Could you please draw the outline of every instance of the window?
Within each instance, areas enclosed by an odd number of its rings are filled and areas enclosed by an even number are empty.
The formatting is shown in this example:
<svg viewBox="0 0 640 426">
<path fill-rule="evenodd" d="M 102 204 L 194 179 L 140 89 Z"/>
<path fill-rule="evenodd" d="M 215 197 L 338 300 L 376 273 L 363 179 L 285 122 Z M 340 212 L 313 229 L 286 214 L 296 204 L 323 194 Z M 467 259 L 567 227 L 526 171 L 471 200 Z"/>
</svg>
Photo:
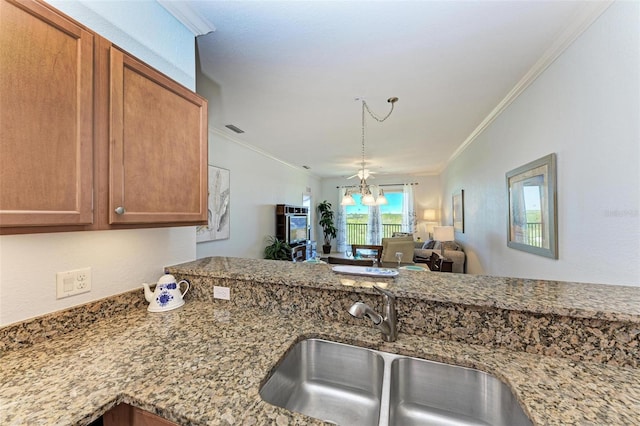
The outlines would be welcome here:
<svg viewBox="0 0 640 426">
<path fill-rule="evenodd" d="M 310 206 L 312 206 L 312 197 L 311 193 L 307 192 L 302 194 L 302 205 L 308 209 L 309 222 L 307 223 L 312 224 L 314 219 L 313 214 L 314 216 L 314 209 Z M 310 239 L 314 239 L 312 233 L 314 232 L 312 226 L 309 226 L 308 232 L 307 230 L 309 240 Z"/>
<path fill-rule="evenodd" d="M 387 205 L 380 206 L 383 230 L 383 238 L 392 237 L 393 233 L 402 231 L 402 216 L 403 194 L 402 192 L 384 192 L 389 202 Z"/>
<path fill-rule="evenodd" d="M 354 194 L 353 197 L 356 202 L 354 206 L 346 206 L 346 217 L 347 233 L 346 238 L 347 244 L 367 244 L 370 220 L 369 216 L 371 212 L 368 206 L 361 205 L 361 194 Z M 402 228 L 402 214 L 403 192 L 384 192 L 388 200 L 388 204 L 380 206 L 380 210 L 382 227 L 382 238 L 391 237 L 394 232 L 400 232 Z"/>
<path fill-rule="evenodd" d="M 352 194 L 356 204 L 351 206 L 346 206 L 346 226 L 347 228 L 346 241 L 348 245 L 355 244 L 366 244 L 366 240 L 368 220 L 369 210 L 368 206 L 363 206 L 361 203 L 361 194 Z"/>
</svg>

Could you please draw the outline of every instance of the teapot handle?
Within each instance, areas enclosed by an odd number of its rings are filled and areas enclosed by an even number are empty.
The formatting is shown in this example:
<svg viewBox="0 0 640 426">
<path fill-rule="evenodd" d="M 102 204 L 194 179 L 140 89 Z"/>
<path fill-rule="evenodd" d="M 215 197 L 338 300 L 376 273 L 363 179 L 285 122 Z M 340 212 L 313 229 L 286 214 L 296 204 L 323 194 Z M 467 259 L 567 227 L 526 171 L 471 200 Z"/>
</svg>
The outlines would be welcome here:
<svg viewBox="0 0 640 426">
<path fill-rule="evenodd" d="M 179 288 L 182 283 L 186 283 L 187 286 L 185 291 L 182 293 L 182 297 L 184 297 L 187 292 L 189 291 L 190 287 L 190 283 L 186 280 L 182 280 L 178 282 L 178 286 Z"/>
</svg>

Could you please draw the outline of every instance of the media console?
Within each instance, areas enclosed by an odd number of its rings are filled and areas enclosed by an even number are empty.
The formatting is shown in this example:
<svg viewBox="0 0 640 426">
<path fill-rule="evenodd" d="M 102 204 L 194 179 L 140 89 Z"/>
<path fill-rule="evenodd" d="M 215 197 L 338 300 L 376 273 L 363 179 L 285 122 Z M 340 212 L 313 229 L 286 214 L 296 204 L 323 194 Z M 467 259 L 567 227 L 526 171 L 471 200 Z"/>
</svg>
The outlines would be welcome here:
<svg viewBox="0 0 640 426">
<path fill-rule="evenodd" d="M 302 261 L 315 256 L 315 242 L 309 240 L 310 226 L 309 208 L 302 206 L 297 206 L 282 204 L 276 204 L 276 238 L 287 242 L 292 248 L 292 261 Z"/>
</svg>

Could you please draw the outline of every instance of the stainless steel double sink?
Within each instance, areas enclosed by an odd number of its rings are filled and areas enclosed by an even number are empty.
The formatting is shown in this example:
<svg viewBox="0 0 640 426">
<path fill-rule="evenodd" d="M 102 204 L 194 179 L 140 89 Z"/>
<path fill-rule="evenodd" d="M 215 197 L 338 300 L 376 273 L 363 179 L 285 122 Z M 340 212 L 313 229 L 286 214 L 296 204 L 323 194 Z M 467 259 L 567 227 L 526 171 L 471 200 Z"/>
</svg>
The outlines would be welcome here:
<svg viewBox="0 0 640 426">
<path fill-rule="evenodd" d="M 296 344 L 260 390 L 261 399 L 269 403 L 316 418 L 342 425 L 502 425 L 515 426 L 532 424 L 508 386 L 490 374 L 474 369 L 409 357 L 318 339 L 307 339 Z"/>
</svg>

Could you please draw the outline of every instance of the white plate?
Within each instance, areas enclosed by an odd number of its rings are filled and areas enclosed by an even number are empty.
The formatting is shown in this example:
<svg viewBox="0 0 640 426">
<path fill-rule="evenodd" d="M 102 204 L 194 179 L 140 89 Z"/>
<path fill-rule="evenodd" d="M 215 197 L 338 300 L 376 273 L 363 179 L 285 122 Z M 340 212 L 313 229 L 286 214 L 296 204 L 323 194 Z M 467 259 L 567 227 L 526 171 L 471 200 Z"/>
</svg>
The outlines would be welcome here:
<svg viewBox="0 0 640 426">
<path fill-rule="evenodd" d="M 338 273 L 354 275 L 372 276 L 379 277 L 394 277 L 398 275 L 398 270 L 394 269 L 387 268 L 367 267 L 363 266 L 341 265 L 337 265 L 332 268 L 333 271 Z"/>
</svg>

